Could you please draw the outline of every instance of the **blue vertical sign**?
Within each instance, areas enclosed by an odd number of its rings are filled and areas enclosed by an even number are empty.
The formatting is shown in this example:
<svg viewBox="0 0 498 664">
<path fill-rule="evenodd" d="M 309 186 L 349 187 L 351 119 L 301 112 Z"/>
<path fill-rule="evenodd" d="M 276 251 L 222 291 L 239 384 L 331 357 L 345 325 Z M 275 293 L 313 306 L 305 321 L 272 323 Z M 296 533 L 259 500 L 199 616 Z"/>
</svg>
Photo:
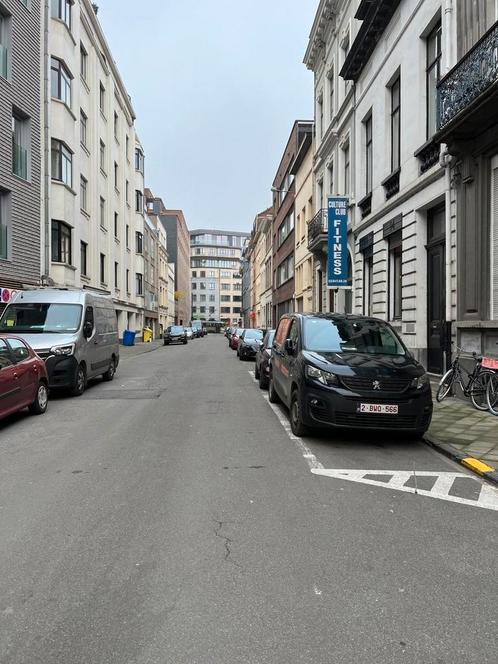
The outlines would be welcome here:
<svg viewBox="0 0 498 664">
<path fill-rule="evenodd" d="M 348 259 L 347 236 L 347 211 L 349 199 L 346 197 L 328 197 L 328 251 L 327 274 L 327 284 L 329 288 L 348 287 Z"/>
</svg>

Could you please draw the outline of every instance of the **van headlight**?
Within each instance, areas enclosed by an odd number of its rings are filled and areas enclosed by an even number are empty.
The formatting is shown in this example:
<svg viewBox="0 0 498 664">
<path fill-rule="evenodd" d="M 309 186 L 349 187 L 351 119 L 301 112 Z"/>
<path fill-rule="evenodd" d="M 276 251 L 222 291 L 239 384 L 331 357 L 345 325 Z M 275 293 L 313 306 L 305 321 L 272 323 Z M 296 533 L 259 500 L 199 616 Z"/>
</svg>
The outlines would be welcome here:
<svg viewBox="0 0 498 664">
<path fill-rule="evenodd" d="M 317 381 L 326 386 L 338 385 L 339 383 L 338 379 L 336 375 L 330 372 L 324 371 L 312 365 L 306 365 L 305 373 L 307 377 L 313 380 Z"/>
<path fill-rule="evenodd" d="M 69 356 L 73 354 L 74 352 L 74 344 L 69 344 L 71 345 L 58 346 L 54 346 L 50 349 L 50 353 L 59 356 L 63 355 L 65 356 Z"/>
<path fill-rule="evenodd" d="M 430 382 L 428 375 L 425 372 L 423 375 L 415 378 L 411 381 L 410 387 L 418 389 L 421 389 L 427 386 L 429 386 Z"/>
</svg>

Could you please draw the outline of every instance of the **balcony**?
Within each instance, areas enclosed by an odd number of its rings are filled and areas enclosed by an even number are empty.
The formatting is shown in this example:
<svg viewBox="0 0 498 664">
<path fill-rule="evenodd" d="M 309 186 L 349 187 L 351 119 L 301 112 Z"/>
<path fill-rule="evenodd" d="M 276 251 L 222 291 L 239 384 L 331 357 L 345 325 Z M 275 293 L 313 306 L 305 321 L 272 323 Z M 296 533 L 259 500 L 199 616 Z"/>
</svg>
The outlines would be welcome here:
<svg viewBox="0 0 498 664">
<path fill-rule="evenodd" d="M 327 248 L 328 234 L 328 218 L 327 209 L 323 208 L 317 212 L 308 225 L 308 249 L 312 252 L 326 252 Z"/>
<path fill-rule="evenodd" d="M 498 21 L 473 47 L 441 81 L 438 86 L 438 128 L 437 139 L 441 142 L 448 142 L 473 138 L 484 131 L 496 122 L 496 105 L 498 97 Z"/>
</svg>

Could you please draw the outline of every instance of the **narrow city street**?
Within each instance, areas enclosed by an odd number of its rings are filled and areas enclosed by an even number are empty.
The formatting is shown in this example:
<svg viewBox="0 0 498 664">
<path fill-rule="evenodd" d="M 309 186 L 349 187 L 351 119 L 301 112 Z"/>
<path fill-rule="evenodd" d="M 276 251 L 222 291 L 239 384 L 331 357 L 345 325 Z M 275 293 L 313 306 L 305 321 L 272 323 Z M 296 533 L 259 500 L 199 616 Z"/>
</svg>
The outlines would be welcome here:
<svg viewBox="0 0 498 664">
<path fill-rule="evenodd" d="M 239 361 L 220 334 L 122 359 L 113 383 L 96 382 L 79 398 L 54 397 L 45 416 L 35 418 L 24 412 L 0 422 L 0 664 L 390 664 L 480 664 L 496 662 L 496 596 L 497 492 L 424 444 L 372 433 L 361 436 L 323 434 L 301 440 L 290 435 L 283 409 L 271 407 L 251 375 L 254 364 Z"/>
</svg>

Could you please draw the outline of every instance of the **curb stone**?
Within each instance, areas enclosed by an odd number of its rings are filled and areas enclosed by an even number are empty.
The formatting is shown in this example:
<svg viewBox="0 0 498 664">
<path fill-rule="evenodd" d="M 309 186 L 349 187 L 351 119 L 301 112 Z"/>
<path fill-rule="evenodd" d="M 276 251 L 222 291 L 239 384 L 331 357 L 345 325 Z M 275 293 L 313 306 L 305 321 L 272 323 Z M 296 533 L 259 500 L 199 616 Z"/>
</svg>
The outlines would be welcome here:
<svg viewBox="0 0 498 664">
<path fill-rule="evenodd" d="M 477 474 L 492 483 L 498 486 L 498 470 L 472 457 L 453 446 L 447 443 L 444 443 L 429 434 L 424 434 L 423 439 L 428 445 Z"/>
<path fill-rule="evenodd" d="M 155 351 L 162 347 L 162 344 L 158 344 L 151 347 L 146 350 L 136 353 L 131 353 L 128 355 L 121 355 L 121 352 L 120 355 L 120 362 L 124 360 L 129 359 L 134 357 L 138 357 L 141 355 Z"/>
</svg>

